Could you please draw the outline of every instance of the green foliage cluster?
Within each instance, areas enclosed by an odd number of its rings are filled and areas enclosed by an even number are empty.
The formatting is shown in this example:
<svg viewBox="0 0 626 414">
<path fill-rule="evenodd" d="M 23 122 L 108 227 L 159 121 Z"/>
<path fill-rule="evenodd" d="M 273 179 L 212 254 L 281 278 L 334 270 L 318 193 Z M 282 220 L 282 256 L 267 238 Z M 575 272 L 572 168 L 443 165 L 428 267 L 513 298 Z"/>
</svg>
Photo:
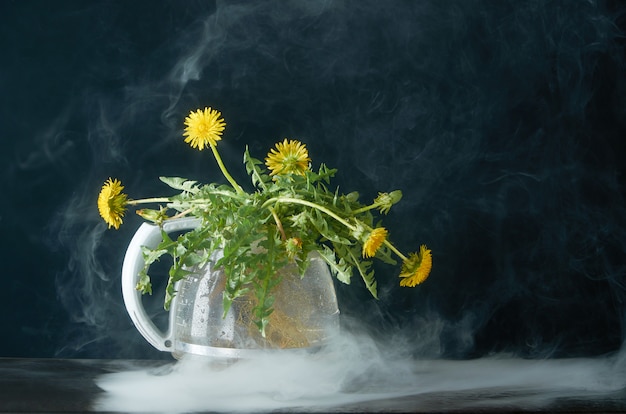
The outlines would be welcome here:
<svg viewBox="0 0 626 414">
<path fill-rule="evenodd" d="M 337 188 L 331 190 L 330 183 L 337 170 L 321 164 L 317 172 L 309 169 L 302 174 L 285 174 L 270 176 L 261 161 L 252 157 L 246 147 L 243 160 L 253 187 L 253 191 L 245 192 L 240 188 L 227 185 L 205 184 L 182 178 L 161 177 L 161 181 L 180 193 L 169 198 L 166 206 L 156 210 L 142 209 L 139 214 L 158 225 L 171 218 L 166 214 L 168 210 L 178 211 L 174 217 L 193 216 L 201 219 L 198 227 L 173 239 L 163 231 L 163 241 L 154 249 L 143 248 L 145 267 L 141 274 L 137 288 L 144 293 L 152 293 L 148 267 L 164 255 L 170 255 L 174 262 L 170 268 L 164 303 L 167 310 L 175 293 L 175 283 L 189 274 L 193 268 L 207 264 L 218 250 L 223 252 L 215 265 L 223 267 L 227 278 L 223 301 L 225 316 L 235 298 L 253 292 L 257 300 L 253 312 L 257 327 L 264 334 L 273 305 L 272 290 L 280 281 L 278 269 L 290 263 L 296 263 L 302 275 L 306 271 L 308 254 L 315 251 L 328 263 L 332 274 L 341 282 L 350 284 L 353 274 L 357 273 L 373 296 L 377 298 L 377 286 L 371 260 L 362 258 L 362 246 L 375 226 L 373 209 L 385 213 L 401 198 L 401 191 L 380 194 L 373 203 L 365 205 L 360 202 L 358 193 L 341 194 Z M 374 257 L 390 264 L 396 264 L 390 253 L 397 252 L 390 243 L 384 243 L 377 250 Z"/>
</svg>

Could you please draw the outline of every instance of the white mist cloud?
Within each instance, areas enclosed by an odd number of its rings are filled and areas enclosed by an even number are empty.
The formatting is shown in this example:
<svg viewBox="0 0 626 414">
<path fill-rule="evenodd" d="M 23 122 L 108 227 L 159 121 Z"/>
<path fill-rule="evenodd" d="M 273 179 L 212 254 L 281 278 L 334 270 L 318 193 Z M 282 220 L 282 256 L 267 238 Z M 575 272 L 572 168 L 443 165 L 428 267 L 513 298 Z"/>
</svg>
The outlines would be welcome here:
<svg viewBox="0 0 626 414">
<path fill-rule="evenodd" d="M 622 358 L 543 360 L 525 360 L 505 356 L 470 360 L 416 360 L 404 357 L 400 349 L 374 342 L 368 335 L 343 333 L 340 337 L 315 354 L 302 351 L 261 354 L 258 358 L 228 362 L 190 358 L 156 369 L 144 369 L 103 375 L 96 382 L 105 392 L 95 405 L 95 409 L 104 411 L 181 413 L 200 411 L 223 412 L 263 412 L 282 409 L 315 412 L 350 407 L 359 411 L 379 411 L 391 407 L 414 410 L 423 405 L 435 410 L 503 406 L 510 408 L 544 407 L 560 398 L 588 398 L 623 390 L 626 378 Z M 433 407 L 433 395 L 440 405 Z"/>
</svg>

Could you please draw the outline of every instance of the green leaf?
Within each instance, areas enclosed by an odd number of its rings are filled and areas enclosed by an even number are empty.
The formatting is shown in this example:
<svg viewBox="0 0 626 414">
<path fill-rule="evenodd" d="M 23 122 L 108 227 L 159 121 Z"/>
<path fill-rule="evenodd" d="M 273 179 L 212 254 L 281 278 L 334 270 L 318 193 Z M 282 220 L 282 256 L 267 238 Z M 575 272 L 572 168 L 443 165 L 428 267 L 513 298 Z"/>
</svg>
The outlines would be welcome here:
<svg viewBox="0 0 626 414">
<path fill-rule="evenodd" d="M 223 293 L 223 298 L 222 302 L 223 310 L 222 319 L 225 319 L 232 305 L 233 299 L 230 295 L 229 296 L 225 290 Z"/>
<path fill-rule="evenodd" d="M 266 328 L 269 323 L 269 319 L 267 317 L 263 317 L 258 320 L 254 322 L 257 327 L 261 333 L 262 337 L 265 338 L 266 336 Z"/>
<path fill-rule="evenodd" d="M 182 279 L 186 276 L 195 272 L 176 265 L 175 265 L 170 268 L 169 273 L 170 281 L 174 282 L 178 281 Z"/>
<path fill-rule="evenodd" d="M 322 250 L 319 251 L 322 258 L 328 263 L 331 273 L 341 282 L 345 284 L 350 284 L 350 280 L 352 275 L 352 267 L 346 263 L 346 261 L 342 258 L 337 262 L 334 250 L 325 245 L 324 245 Z"/>
<path fill-rule="evenodd" d="M 376 258 L 381 260 L 382 261 L 387 264 L 393 265 L 397 265 L 397 260 L 394 259 L 391 254 L 392 253 L 390 249 L 389 249 L 385 246 L 381 246 L 381 247 L 376 253 Z"/>
<path fill-rule="evenodd" d="M 152 287 L 149 275 L 147 273 L 144 268 L 144 270 L 139 271 L 139 280 L 136 286 L 136 290 L 138 290 L 143 294 L 152 294 Z"/>
<path fill-rule="evenodd" d="M 349 245 L 353 243 L 350 240 L 337 234 L 332 226 L 330 227 L 327 220 L 329 220 L 325 215 L 318 210 L 314 210 L 313 214 L 309 214 L 309 219 L 317 231 L 325 238 L 334 243 Z M 343 226 L 341 229 L 344 230 Z"/>
<path fill-rule="evenodd" d="M 178 243 L 172 240 L 167 233 L 163 230 L 161 230 L 161 232 L 162 240 L 157 247 L 158 250 L 166 250 L 168 254 L 169 254 L 173 256 L 173 252 L 176 248 Z"/>
<path fill-rule="evenodd" d="M 191 267 L 200 265 L 201 266 L 205 264 L 209 261 L 210 256 L 208 250 L 203 250 L 198 252 L 192 251 L 186 256 L 184 260 L 181 260 L 181 264 L 187 267 Z"/>
<path fill-rule="evenodd" d="M 223 294 L 223 318 L 225 318 L 231 307 L 233 301 L 237 298 L 246 294 L 251 290 L 248 288 L 241 288 L 233 291 L 228 289 L 225 290 Z"/>
<path fill-rule="evenodd" d="M 164 254 L 168 253 L 168 249 L 158 249 L 154 250 L 149 248 L 145 246 L 141 246 L 142 254 L 145 265 L 144 266 L 145 269 L 155 262 L 159 260 Z"/>
<path fill-rule="evenodd" d="M 362 278 L 365 283 L 366 287 L 370 292 L 374 298 L 378 299 L 377 292 L 377 283 L 374 277 L 374 271 L 367 271 L 370 269 L 372 262 L 370 261 L 361 261 L 355 257 L 355 255 L 350 251 L 350 256 L 354 264 Z"/>
<path fill-rule="evenodd" d="M 177 244 L 175 247 L 175 252 L 176 256 L 180 257 L 184 255 L 188 250 L 186 246 L 182 244 Z"/>
<path fill-rule="evenodd" d="M 252 182 L 254 186 L 261 189 L 266 192 L 267 188 L 267 183 L 271 181 L 270 177 L 266 174 L 263 174 L 259 166 L 264 164 L 259 160 L 250 156 L 249 151 L 247 145 L 244 154 L 244 162 L 248 175 L 250 175 Z"/>
<path fill-rule="evenodd" d="M 170 278 L 166 287 L 166 290 L 164 304 L 164 309 L 168 311 L 169 311 L 171 304 L 171 302 L 174 297 L 176 293 L 173 280 Z"/>
<path fill-rule="evenodd" d="M 359 197 L 359 193 L 355 191 L 351 192 L 344 196 L 347 202 L 352 203 L 357 202 Z"/>
<path fill-rule="evenodd" d="M 188 180 L 184 178 L 178 177 L 159 177 L 160 180 L 172 188 L 186 192 L 194 194 L 200 191 L 197 185 L 197 181 Z"/>
</svg>

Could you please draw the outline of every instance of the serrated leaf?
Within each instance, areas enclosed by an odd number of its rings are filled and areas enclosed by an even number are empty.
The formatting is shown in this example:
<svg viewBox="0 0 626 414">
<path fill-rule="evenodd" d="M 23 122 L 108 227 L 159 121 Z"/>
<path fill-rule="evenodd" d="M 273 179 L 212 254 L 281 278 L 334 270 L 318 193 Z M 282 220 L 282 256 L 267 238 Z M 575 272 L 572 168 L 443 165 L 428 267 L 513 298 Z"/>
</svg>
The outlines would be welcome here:
<svg viewBox="0 0 626 414">
<path fill-rule="evenodd" d="M 347 264 L 342 257 L 337 263 L 335 252 L 327 246 L 324 245 L 322 250 L 318 251 L 323 259 L 326 261 L 329 266 L 332 275 L 336 277 L 339 281 L 345 284 L 350 284 L 350 280 L 352 275 L 352 267 Z"/>
<path fill-rule="evenodd" d="M 256 187 L 261 189 L 266 192 L 267 188 L 267 184 L 271 179 L 267 174 L 263 174 L 259 166 L 263 163 L 259 160 L 250 156 L 249 151 L 247 145 L 244 154 L 244 162 L 248 175 L 250 175 L 252 183 Z"/>
<path fill-rule="evenodd" d="M 381 260 L 382 261 L 387 264 L 393 265 L 397 265 L 397 261 L 391 256 L 391 250 L 384 246 L 380 246 L 382 247 L 376 252 L 376 258 Z"/>
<path fill-rule="evenodd" d="M 169 276 L 171 281 L 175 282 L 180 280 L 186 276 L 195 272 L 192 271 L 178 266 L 172 266 L 169 271 Z"/>
<path fill-rule="evenodd" d="M 234 290 L 226 289 L 223 293 L 223 298 L 222 303 L 223 309 L 223 313 L 222 317 L 225 318 L 229 311 L 232 305 L 232 303 L 235 299 L 244 295 L 249 292 L 249 288 L 243 288 Z"/>
<path fill-rule="evenodd" d="M 377 283 L 374 277 L 374 271 L 369 271 L 371 265 L 371 261 L 361 261 L 355 257 L 355 256 L 351 251 L 350 256 L 354 264 L 362 278 L 365 283 L 366 287 L 370 292 L 374 298 L 378 299 L 377 294 Z"/>
<path fill-rule="evenodd" d="M 167 249 L 158 249 L 154 250 L 149 248 L 145 246 L 141 246 L 142 254 L 145 265 L 143 266 L 146 268 L 156 261 L 158 261 L 164 254 L 168 253 Z"/>
<path fill-rule="evenodd" d="M 186 256 L 184 260 L 181 261 L 181 264 L 187 267 L 191 267 L 199 265 L 204 265 L 209 259 L 209 255 L 207 249 L 199 252 L 191 252 Z"/>
<path fill-rule="evenodd" d="M 161 230 L 162 241 L 158 244 L 157 249 L 161 250 L 165 250 L 171 255 L 173 255 L 173 252 L 177 245 L 177 242 L 173 241 L 169 236 L 164 230 Z"/>
<path fill-rule="evenodd" d="M 313 214 L 308 216 L 310 221 L 319 233 L 325 238 L 334 243 L 349 245 L 353 243 L 350 240 L 339 235 L 331 228 L 329 226 L 325 216 L 318 210 L 314 210 Z"/>
<path fill-rule="evenodd" d="M 194 194 L 200 191 L 197 185 L 197 181 L 189 180 L 184 178 L 178 177 L 159 177 L 160 180 L 172 188 Z"/>
</svg>

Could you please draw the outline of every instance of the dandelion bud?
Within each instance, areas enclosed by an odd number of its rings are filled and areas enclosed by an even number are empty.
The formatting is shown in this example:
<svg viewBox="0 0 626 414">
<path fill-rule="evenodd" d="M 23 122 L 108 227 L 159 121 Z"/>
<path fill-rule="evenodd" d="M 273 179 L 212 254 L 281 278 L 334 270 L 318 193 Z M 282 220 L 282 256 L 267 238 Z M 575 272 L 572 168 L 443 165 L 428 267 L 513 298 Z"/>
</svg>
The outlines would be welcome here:
<svg viewBox="0 0 626 414">
<path fill-rule="evenodd" d="M 395 190 L 390 193 L 379 193 L 374 202 L 374 203 L 378 205 L 381 213 L 386 214 L 388 213 L 393 204 L 397 203 L 402 197 L 402 192 L 399 190 Z"/>
</svg>

